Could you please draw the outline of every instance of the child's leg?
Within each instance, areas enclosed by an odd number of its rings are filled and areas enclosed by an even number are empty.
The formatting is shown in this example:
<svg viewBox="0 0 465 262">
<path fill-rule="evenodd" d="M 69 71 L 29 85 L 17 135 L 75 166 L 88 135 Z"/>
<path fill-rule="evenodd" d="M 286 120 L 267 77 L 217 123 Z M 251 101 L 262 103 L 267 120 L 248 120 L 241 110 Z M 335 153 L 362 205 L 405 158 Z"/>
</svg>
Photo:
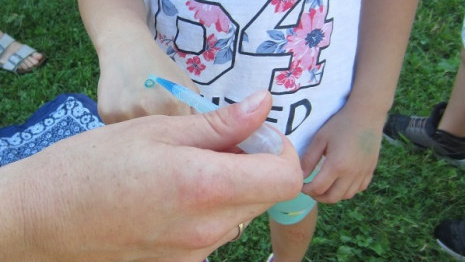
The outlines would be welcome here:
<svg viewBox="0 0 465 262">
<path fill-rule="evenodd" d="M 301 262 L 305 254 L 312 239 L 316 225 L 318 210 L 317 205 L 315 205 L 310 213 L 301 221 L 295 224 L 289 225 L 283 225 L 276 222 L 270 218 L 270 229 L 274 258 L 273 262 Z"/>
<path fill-rule="evenodd" d="M 440 129 L 450 133 L 455 136 L 460 137 L 465 137 L 465 119 L 463 116 L 465 112 L 465 103 L 463 102 L 465 98 L 465 50 L 462 48 L 461 55 L 461 61 L 455 80 L 453 88 L 448 104 L 439 124 L 438 129 Z"/>
</svg>

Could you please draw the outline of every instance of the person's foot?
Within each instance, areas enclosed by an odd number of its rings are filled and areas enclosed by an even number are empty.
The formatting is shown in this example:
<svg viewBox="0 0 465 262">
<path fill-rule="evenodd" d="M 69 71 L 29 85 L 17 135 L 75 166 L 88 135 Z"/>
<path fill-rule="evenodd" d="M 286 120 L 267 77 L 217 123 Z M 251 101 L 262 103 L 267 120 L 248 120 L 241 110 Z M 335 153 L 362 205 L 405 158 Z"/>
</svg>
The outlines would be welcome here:
<svg viewBox="0 0 465 262">
<path fill-rule="evenodd" d="M 9 60 L 12 61 L 21 59 L 21 60 L 14 69 L 6 69 L 6 70 L 15 72 L 20 73 L 25 73 L 29 72 L 38 67 L 42 64 L 45 58 L 43 54 L 32 49 L 32 53 L 29 54 L 25 57 L 15 57 L 18 52 L 23 48 L 27 46 L 13 39 L 13 41 L 6 45 L 0 45 L 0 66 L 2 67 L 7 64 Z M 6 41 L 8 35 L 0 31 L 0 42 L 3 38 Z M 7 48 L 3 50 L 2 46 Z"/>
<path fill-rule="evenodd" d="M 465 220 L 448 220 L 440 223 L 436 228 L 434 232 L 434 236 L 439 245 L 447 252 L 453 256 L 461 261 L 465 261 Z"/>
<path fill-rule="evenodd" d="M 465 137 L 460 138 L 442 130 L 437 129 L 439 122 L 448 103 L 443 102 L 436 105 L 429 117 L 424 117 L 400 115 L 390 115 L 384 127 L 383 132 L 385 138 L 390 142 L 397 145 L 400 142 L 410 142 L 415 146 L 422 149 L 432 149 L 438 157 L 443 158 L 452 164 L 459 166 L 465 165 Z"/>
</svg>

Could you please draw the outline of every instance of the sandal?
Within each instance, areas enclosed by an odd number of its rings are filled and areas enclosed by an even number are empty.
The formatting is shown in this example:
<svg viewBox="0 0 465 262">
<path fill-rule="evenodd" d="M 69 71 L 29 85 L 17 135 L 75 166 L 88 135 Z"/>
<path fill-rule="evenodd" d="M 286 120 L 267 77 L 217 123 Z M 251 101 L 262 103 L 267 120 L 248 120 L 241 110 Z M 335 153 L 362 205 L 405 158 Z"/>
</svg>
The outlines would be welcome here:
<svg viewBox="0 0 465 262">
<path fill-rule="evenodd" d="M 43 54 L 42 57 L 36 65 L 31 66 L 26 69 L 21 69 L 20 66 L 23 61 L 37 51 L 29 46 L 25 44 L 21 44 L 22 46 L 14 53 L 10 55 L 7 59 L 5 63 L 0 63 L 0 67 L 5 70 L 15 73 L 22 74 L 30 72 L 42 65 L 46 59 Z M 0 57 L 2 57 L 7 49 L 12 43 L 16 42 L 14 38 L 5 33 L 4 32 L 0 39 Z"/>
</svg>

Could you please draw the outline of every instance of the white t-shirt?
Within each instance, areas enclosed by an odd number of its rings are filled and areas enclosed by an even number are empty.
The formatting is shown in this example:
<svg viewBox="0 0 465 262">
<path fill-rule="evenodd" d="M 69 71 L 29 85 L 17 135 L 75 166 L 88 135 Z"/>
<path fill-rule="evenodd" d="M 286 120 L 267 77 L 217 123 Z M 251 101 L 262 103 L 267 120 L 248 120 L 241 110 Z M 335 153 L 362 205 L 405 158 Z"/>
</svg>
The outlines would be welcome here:
<svg viewBox="0 0 465 262">
<path fill-rule="evenodd" d="M 230 0 L 216 1 L 146 0 L 148 15 L 147 21 L 156 41 L 166 53 L 184 69 L 198 86 L 202 95 L 218 105 L 223 106 L 243 100 L 247 96 L 260 89 L 267 89 L 273 94 L 273 107 L 268 117 L 267 121 L 286 135 L 293 143 L 300 155 L 304 153 L 312 137 L 323 124 L 343 106 L 351 89 L 357 43 L 360 9 L 360 0 Z"/>
</svg>

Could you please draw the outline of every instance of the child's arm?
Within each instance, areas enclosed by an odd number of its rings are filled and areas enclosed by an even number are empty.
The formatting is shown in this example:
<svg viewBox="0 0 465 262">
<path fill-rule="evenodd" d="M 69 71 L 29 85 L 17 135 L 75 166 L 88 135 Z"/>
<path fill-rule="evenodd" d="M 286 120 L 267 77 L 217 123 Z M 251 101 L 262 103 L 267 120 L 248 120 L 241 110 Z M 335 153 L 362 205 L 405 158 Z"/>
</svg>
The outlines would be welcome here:
<svg viewBox="0 0 465 262">
<path fill-rule="evenodd" d="M 302 161 L 303 174 L 309 174 L 323 154 L 327 158 L 319 173 L 311 183 L 304 185 L 303 191 L 313 197 L 318 201 L 333 203 L 340 200 L 352 198 L 356 193 L 366 189 L 371 180 L 378 158 L 382 136 L 382 129 L 388 111 L 392 105 L 394 95 L 414 17 L 418 0 L 409 0 L 375 1 L 369 0 L 362 3 L 362 13 L 353 89 L 345 106 L 321 128 L 314 138 Z"/>
<path fill-rule="evenodd" d="M 83 21 L 97 52 L 100 66 L 100 77 L 98 87 L 99 113 L 106 123 L 116 122 L 140 116 L 152 114 L 162 114 L 173 115 L 190 113 L 190 109 L 177 101 L 162 88 L 144 88 L 144 82 L 150 74 L 154 74 L 190 88 L 196 90 L 194 83 L 189 78 L 156 44 L 146 24 L 146 11 L 143 1 L 125 0 L 79 0 L 79 7 Z"/>
</svg>

